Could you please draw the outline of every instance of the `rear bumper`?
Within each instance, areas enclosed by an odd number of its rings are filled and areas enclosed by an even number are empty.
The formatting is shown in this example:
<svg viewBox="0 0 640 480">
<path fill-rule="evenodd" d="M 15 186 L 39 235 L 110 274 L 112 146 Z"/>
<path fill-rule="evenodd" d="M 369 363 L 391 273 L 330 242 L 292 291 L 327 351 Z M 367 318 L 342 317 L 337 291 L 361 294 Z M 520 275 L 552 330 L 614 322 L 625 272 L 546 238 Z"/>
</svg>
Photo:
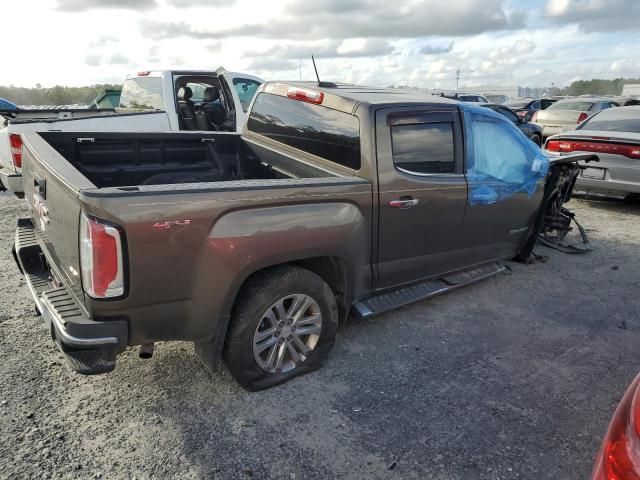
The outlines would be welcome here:
<svg viewBox="0 0 640 480">
<path fill-rule="evenodd" d="M 13 172 L 8 169 L 4 167 L 0 167 L 0 182 L 4 188 L 14 193 L 23 193 L 22 176 L 21 174 Z"/>
<path fill-rule="evenodd" d="M 126 348 L 128 328 L 126 320 L 96 321 L 90 318 L 80 304 L 66 287 L 55 286 L 41 248 L 38 244 L 33 225 L 29 218 L 21 218 L 18 222 L 13 253 L 19 268 L 25 277 L 29 289 L 34 299 L 37 309 L 41 313 L 54 341 L 61 351 L 72 368 L 81 374 L 97 374 L 109 372 L 115 368 L 116 356 Z"/>
<path fill-rule="evenodd" d="M 579 176 L 576 181 L 576 184 L 574 189 L 575 193 L 583 193 L 603 196 L 618 197 L 624 197 L 629 194 L 640 194 L 640 183 L 619 181 L 608 179 L 606 175 L 604 180 L 584 178 Z"/>
</svg>

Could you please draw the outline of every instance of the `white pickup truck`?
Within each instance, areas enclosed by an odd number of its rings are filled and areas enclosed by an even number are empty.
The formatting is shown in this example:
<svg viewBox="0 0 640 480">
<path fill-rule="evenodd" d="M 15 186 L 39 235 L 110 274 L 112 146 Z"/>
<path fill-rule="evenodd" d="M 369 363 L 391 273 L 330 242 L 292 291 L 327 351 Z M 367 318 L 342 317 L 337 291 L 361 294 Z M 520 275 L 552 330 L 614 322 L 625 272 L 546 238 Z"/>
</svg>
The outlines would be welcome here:
<svg viewBox="0 0 640 480">
<path fill-rule="evenodd" d="M 191 131 L 240 131 L 245 122 L 248 107 L 258 87 L 263 83 L 262 79 L 248 74 L 231 72 L 220 68 L 215 71 L 168 70 L 164 71 L 146 71 L 128 76 L 123 85 L 119 107 L 112 110 L 71 109 L 53 110 L 24 110 L 0 111 L 0 190 L 6 189 L 20 195 L 23 191 L 21 176 L 22 148 L 21 134 L 28 131 L 44 132 L 49 131 L 136 132 Z"/>
</svg>

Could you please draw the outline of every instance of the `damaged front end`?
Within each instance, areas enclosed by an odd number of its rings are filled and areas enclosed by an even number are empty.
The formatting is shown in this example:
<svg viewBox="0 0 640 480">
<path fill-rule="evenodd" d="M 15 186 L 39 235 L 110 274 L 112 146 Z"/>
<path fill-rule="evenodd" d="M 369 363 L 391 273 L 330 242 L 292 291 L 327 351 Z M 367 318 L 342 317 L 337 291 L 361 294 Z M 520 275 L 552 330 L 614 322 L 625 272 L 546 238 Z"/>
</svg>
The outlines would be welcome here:
<svg viewBox="0 0 640 480">
<path fill-rule="evenodd" d="M 545 189 L 540 210 L 534 226 L 524 247 L 516 259 L 527 262 L 531 261 L 534 245 L 538 242 L 549 247 L 568 253 L 585 253 L 591 251 L 585 229 L 575 220 L 575 214 L 563 205 L 570 199 L 577 178 L 582 168 L 579 162 L 586 162 L 599 161 L 598 156 L 593 154 L 575 154 L 563 156 L 551 157 L 545 183 Z M 582 241 L 581 246 L 566 244 L 564 240 L 568 233 L 573 230 L 571 222 L 575 223 L 581 235 Z"/>
</svg>

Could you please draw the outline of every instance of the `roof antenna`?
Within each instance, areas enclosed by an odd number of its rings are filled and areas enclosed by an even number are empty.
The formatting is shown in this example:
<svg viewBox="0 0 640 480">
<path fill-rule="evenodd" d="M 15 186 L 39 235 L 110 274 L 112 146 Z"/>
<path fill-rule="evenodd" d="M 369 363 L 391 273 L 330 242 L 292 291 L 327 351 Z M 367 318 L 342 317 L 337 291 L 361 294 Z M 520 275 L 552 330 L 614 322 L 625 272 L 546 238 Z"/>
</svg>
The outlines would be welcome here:
<svg viewBox="0 0 640 480">
<path fill-rule="evenodd" d="M 332 82 L 324 82 L 320 80 L 319 76 L 314 57 L 313 53 L 311 56 L 313 65 L 318 82 L 318 86 L 321 87 L 333 88 L 337 88 L 336 84 Z"/>
</svg>

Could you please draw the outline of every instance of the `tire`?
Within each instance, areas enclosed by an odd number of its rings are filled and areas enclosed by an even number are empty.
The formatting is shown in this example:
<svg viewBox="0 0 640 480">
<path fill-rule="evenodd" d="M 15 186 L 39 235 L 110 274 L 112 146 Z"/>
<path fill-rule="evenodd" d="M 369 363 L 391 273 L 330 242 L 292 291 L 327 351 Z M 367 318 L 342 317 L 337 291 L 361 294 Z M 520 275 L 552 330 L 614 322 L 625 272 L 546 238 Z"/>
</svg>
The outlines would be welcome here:
<svg viewBox="0 0 640 480">
<path fill-rule="evenodd" d="M 537 134 L 533 134 L 530 138 L 537 146 L 542 147 L 542 141 L 541 137 Z"/>
<path fill-rule="evenodd" d="M 266 389 L 319 368 L 333 346 L 338 326 L 338 311 L 335 297 L 329 286 L 315 273 L 296 266 L 284 266 L 270 269 L 251 278 L 243 288 L 232 313 L 231 323 L 227 335 L 223 357 L 232 375 L 241 386 L 250 391 Z M 298 353 L 297 362 L 291 349 Z M 299 334 L 303 329 L 310 334 Z"/>
</svg>

